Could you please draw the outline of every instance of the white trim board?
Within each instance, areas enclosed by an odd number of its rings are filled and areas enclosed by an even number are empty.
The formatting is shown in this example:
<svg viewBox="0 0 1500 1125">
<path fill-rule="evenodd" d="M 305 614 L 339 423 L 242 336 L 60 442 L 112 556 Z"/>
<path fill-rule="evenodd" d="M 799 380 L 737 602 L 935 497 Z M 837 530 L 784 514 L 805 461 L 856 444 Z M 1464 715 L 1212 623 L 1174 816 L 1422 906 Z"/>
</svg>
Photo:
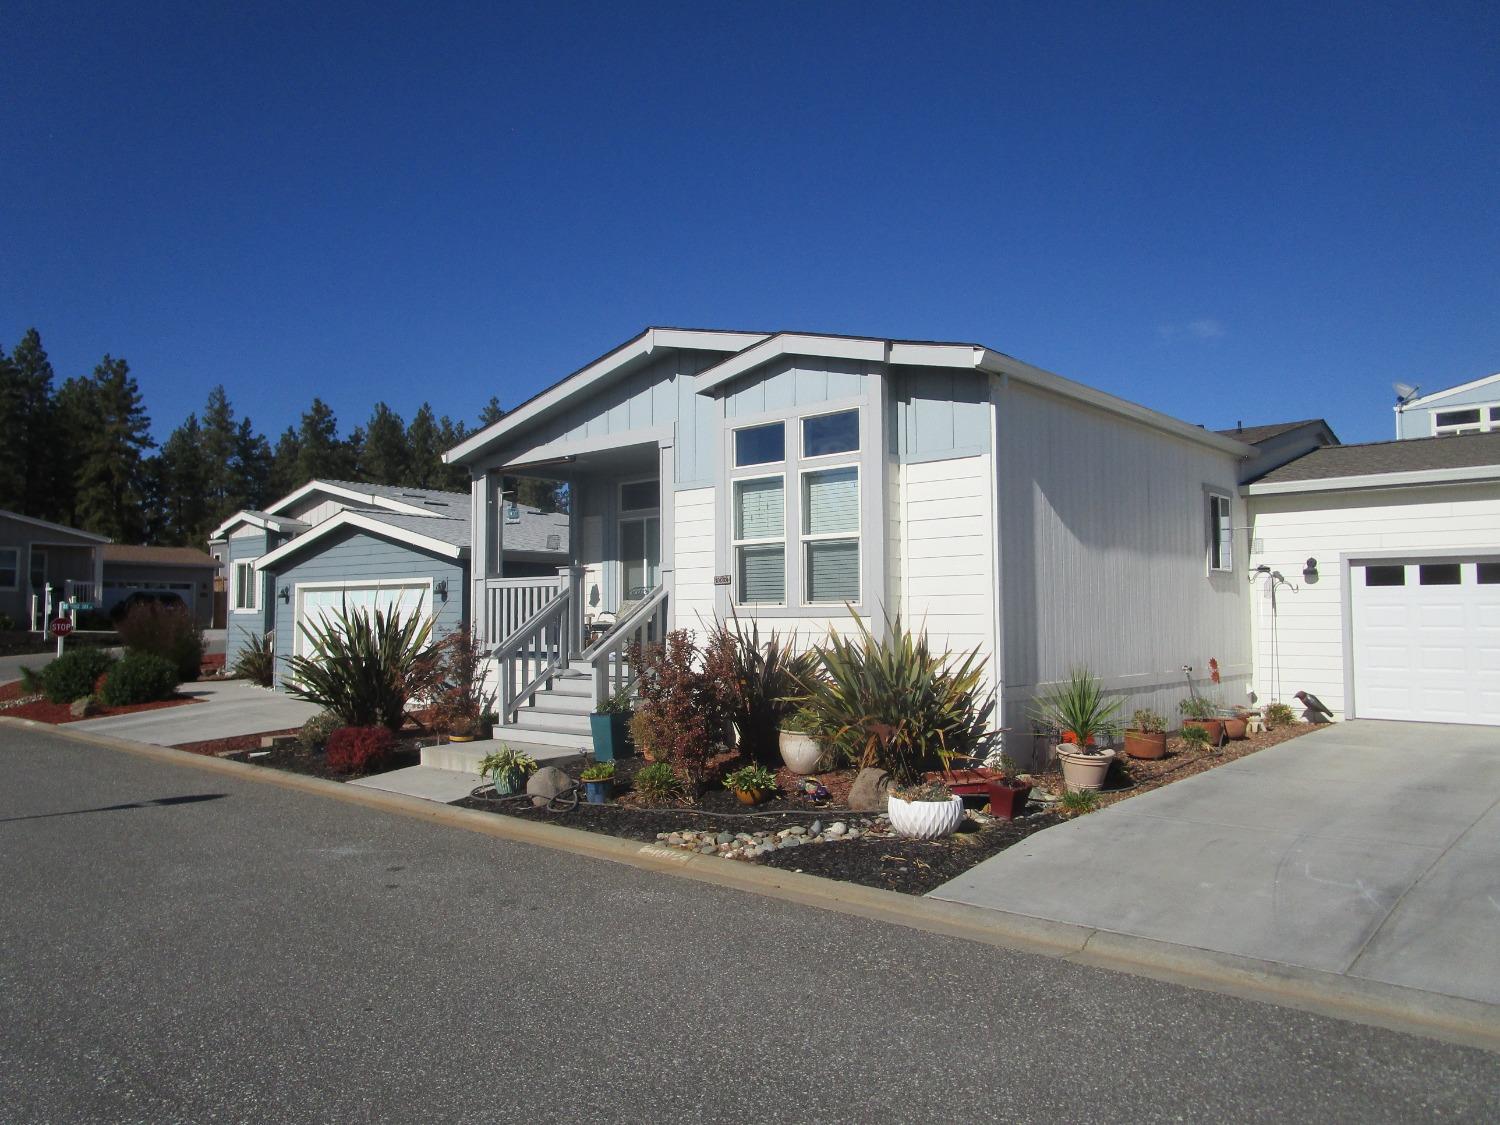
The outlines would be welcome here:
<svg viewBox="0 0 1500 1125">
<path fill-rule="evenodd" d="M 28 525 L 41 527 L 49 530 L 77 536 L 81 538 L 99 544 L 109 544 L 113 542 L 109 538 L 63 525 L 31 517 L 9 510 L 0 509 L 0 517 L 14 520 Z M 58 544 L 66 546 L 80 546 L 83 544 Z"/>
<path fill-rule="evenodd" d="M 266 513 L 274 515 L 305 497 L 316 492 L 323 492 L 339 498 L 407 514 L 429 516 L 442 514 L 431 507 L 418 503 L 410 503 L 377 493 L 361 491 L 355 488 L 318 479 L 314 479 L 266 508 Z"/>
<path fill-rule="evenodd" d="M 1380 473 L 1294 481 L 1254 483 L 1241 488 L 1242 495 L 1251 496 L 1428 485 L 1457 484 L 1500 480 L 1500 465 Z"/>
<path fill-rule="evenodd" d="M 1415 407 L 1420 407 L 1458 393 L 1466 391 L 1495 382 L 1500 382 L 1500 371 L 1459 385 L 1430 393 L 1410 400 L 1397 406 L 1396 410 L 1398 414 Z"/>
<path fill-rule="evenodd" d="M 295 538 L 256 560 L 256 570 L 268 569 L 340 528 L 355 528 L 401 544 L 417 547 L 454 560 L 463 559 L 468 553 L 468 547 L 455 545 L 408 529 L 395 526 L 356 512 L 345 510 L 302 535 Z M 431 518 L 442 519 L 429 511 L 424 514 Z"/>
<path fill-rule="evenodd" d="M 210 543 L 220 540 L 226 540 L 233 529 L 241 524 L 246 524 L 260 529 L 281 533 L 289 531 L 288 521 L 271 518 L 242 510 L 231 516 L 211 533 Z M 300 525 L 302 521 L 294 521 Z"/>
</svg>

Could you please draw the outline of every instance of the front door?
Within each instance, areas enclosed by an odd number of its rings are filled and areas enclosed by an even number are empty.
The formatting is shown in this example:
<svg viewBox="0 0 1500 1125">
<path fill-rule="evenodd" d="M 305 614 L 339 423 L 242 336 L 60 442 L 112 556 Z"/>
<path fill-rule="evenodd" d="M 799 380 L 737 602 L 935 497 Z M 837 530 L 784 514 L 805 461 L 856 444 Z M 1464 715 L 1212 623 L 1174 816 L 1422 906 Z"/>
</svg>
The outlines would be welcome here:
<svg viewBox="0 0 1500 1125">
<path fill-rule="evenodd" d="M 660 581 L 660 516 L 622 519 L 620 525 L 622 572 L 621 601 L 635 601 L 647 595 Z"/>
</svg>

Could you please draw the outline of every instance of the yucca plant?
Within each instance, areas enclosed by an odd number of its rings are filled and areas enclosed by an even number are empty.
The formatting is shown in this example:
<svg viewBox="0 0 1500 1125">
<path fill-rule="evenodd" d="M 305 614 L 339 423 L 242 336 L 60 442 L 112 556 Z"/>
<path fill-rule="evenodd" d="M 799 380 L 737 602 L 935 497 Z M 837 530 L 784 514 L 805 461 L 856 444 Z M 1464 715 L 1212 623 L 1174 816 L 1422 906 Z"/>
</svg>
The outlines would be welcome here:
<svg viewBox="0 0 1500 1125">
<path fill-rule="evenodd" d="M 262 687 L 271 688 L 274 683 L 275 657 L 272 633 L 253 634 L 241 627 L 242 646 L 231 669 L 231 674 Z"/>
<path fill-rule="evenodd" d="M 395 732 L 402 726 L 408 701 L 431 693 L 439 683 L 438 650 L 431 642 L 432 620 L 377 609 L 372 613 L 359 608 L 335 612 L 312 624 L 299 625 L 312 654 L 289 659 L 288 693 L 332 711 L 348 726 L 382 725 Z"/>
<path fill-rule="evenodd" d="M 729 622 L 715 627 L 711 643 L 724 646 L 732 655 L 736 692 L 732 707 L 732 717 L 738 729 L 741 751 L 759 765 L 780 766 L 778 734 L 784 720 L 797 709 L 806 684 L 813 680 L 817 662 L 814 652 L 796 653 L 796 633 L 784 638 L 773 629 L 763 642 L 756 620 L 752 619 L 747 629 L 735 615 Z"/>
<path fill-rule="evenodd" d="M 806 710 L 813 716 L 821 734 L 837 752 L 860 767 L 884 768 L 896 785 L 919 784 L 925 771 L 945 766 L 954 757 L 984 758 L 996 736 L 987 726 L 995 708 L 993 692 L 984 691 L 982 661 L 977 649 L 960 658 L 932 652 L 925 633 L 914 634 L 904 628 L 899 616 L 888 623 L 888 636 L 878 639 L 857 615 L 853 615 L 858 634 L 850 638 L 831 633 L 826 642 L 816 647 L 815 675 L 804 680 Z"/>
<path fill-rule="evenodd" d="M 1106 699 L 1101 682 L 1084 668 L 1075 668 L 1069 674 L 1069 678 L 1040 699 L 1034 711 L 1039 720 L 1060 730 L 1066 735 L 1071 733 L 1081 750 L 1097 735 L 1112 735 L 1118 728 L 1116 717 L 1122 706 L 1122 699 Z"/>
</svg>

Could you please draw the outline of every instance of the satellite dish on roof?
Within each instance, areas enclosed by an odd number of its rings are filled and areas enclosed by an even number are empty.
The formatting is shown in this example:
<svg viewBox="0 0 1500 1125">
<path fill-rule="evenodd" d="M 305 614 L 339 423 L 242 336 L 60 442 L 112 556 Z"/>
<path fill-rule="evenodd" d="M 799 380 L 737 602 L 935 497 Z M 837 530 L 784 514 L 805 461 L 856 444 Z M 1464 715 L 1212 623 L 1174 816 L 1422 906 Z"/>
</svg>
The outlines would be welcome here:
<svg viewBox="0 0 1500 1125">
<path fill-rule="evenodd" d="M 1402 381 L 1392 382 L 1392 387 L 1397 397 L 1397 406 L 1403 406 L 1416 396 L 1420 389 L 1419 387 Z"/>
</svg>

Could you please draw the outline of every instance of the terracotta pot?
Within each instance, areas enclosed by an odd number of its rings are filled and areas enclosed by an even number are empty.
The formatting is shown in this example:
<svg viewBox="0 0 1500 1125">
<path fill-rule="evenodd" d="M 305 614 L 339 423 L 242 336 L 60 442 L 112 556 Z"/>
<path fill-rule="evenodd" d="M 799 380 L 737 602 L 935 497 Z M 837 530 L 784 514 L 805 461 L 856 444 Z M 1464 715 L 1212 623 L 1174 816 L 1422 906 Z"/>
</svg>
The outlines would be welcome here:
<svg viewBox="0 0 1500 1125">
<path fill-rule="evenodd" d="M 781 755 L 786 766 L 793 772 L 800 775 L 809 775 L 815 772 L 823 754 L 822 744 L 813 736 L 805 733 L 785 730 L 779 732 L 779 743 Z"/>
<path fill-rule="evenodd" d="M 964 818 L 963 798 L 955 795 L 946 801 L 908 801 L 890 794 L 887 810 L 892 830 L 901 836 L 918 839 L 934 839 L 950 835 Z"/>
<path fill-rule="evenodd" d="M 1197 727 L 1204 730 L 1208 733 L 1211 745 L 1218 746 L 1224 742 L 1224 725 L 1222 720 L 1216 719 L 1185 719 L 1182 728 Z"/>
<path fill-rule="evenodd" d="M 448 737 L 450 742 L 457 743 L 469 743 L 476 740 L 474 734 L 462 734 L 450 733 Z"/>
<path fill-rule="evenodd" d="M 738 789 L 734 790 L 737 799 L 743 804 L 752 806 L 761 803 L 765 795 L 763 790 L 757 788 L 755 789 Z"/>
<path fill-rule="evenodd" d="M 1092 753 L 1081 752 L 1068 745 L 1058 745 L 1057 755 L 1061 763 L 1065 786 L 1070 791 L 1102 789 L 1105 778 L 1116 755 L 1112 748 Z"/>
<path fill-rule="evenodd" d="M 1012 779 L 1000 778 L 989 783 L 988 788 L 990 814 L 1000 820 L 1010 820 L 1024 811 L 1032 788 L 1030 784 Z"/>
<path fill-rule="evenodd" d="M 1132 758 L 1142 760 L 1157 760 L 1165 757 L 1167 735 L 1163 732 L 1150 732 L 1126 729 L 1124 739 L 1124 747 L 1126 754 Z"/>
<path fill-rule="evenodd" d="M 1237 716 L 1224 718 L 1222 722 L 1225 734 L 1228 739 L 1235 740 L 1245 739 L 1248 735 L 1246 718 Z"/>
</svg>

